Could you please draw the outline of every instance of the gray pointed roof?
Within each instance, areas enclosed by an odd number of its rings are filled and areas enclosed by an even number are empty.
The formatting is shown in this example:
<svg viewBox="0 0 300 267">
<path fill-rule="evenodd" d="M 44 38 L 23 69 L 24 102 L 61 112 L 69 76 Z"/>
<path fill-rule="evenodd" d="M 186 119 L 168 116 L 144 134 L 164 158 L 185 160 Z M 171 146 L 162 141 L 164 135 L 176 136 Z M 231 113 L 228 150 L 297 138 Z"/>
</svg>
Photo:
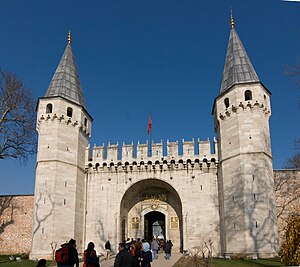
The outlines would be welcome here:
<svg viewBox="0 0 300 267">
<path fill-rule="evenodd" d="M 76 64 L 74 56 L 72 52 L 71 45 L 68 43 L 63 55 L 57 68 L 55 72 L 48 88 L 45 97 L 60 96 L 73 102 L 80 105 L 86 109 L 86 105 L 81 86 Z"/>
<path fill-rule="evenodd" d="M 232 28 L 230 34 L 225 62 L 220 90 L 220 94 L 221 94 L 234 85 L 239 84 L 251 82 L 260 82 L 260 81 L 242 44 L 237 33 L 234 28 Z"/>
</svg>

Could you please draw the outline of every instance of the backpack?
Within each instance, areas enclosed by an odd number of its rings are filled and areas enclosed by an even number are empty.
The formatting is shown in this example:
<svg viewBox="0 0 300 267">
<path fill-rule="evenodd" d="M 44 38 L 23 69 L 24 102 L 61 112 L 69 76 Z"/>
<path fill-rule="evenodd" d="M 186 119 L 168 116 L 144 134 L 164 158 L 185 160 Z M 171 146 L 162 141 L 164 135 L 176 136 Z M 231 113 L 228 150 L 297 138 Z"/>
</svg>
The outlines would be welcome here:
<svg viewBox="0 0 300 267">
<path fill-rule="evenodd" d="M 68 251 L 68 247 L 66 246 L 62 246 L 62 247 L 57 250 L 56 249 L 55 256 L 55 261 L 60 264 L 63 264 L 68 262 L 69 257 L 68 257 L 69 255 Z"/>
</svg>

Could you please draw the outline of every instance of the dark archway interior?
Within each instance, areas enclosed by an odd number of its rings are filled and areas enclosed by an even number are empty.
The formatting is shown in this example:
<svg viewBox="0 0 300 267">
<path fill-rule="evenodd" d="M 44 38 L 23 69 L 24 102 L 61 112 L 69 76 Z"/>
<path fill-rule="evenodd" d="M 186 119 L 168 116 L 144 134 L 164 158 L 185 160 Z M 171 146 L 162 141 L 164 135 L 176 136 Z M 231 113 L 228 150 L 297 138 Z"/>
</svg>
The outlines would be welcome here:
<svg viewBox="0 0 300 267">
<path fill-rule="evenodd" d="M 151 240 L 153 236 L 158 237 L 158 236 L 165 237 L 165 216 L 163 213 L 155 211 L 153 211 L 148 213 L 145 215 L 144 224 L 145 222 L 144 231 L 144 236 L 146 240 L 151 241 Z"/>
</svg>

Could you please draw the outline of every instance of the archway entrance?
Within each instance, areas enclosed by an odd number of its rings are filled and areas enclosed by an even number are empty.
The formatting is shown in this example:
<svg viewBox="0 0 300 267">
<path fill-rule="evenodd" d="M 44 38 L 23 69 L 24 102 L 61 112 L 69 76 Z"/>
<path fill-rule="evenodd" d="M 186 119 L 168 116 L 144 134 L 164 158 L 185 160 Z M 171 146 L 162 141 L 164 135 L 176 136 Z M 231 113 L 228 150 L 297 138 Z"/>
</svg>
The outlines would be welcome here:
<svg viewBox="0 0 300 267">
<path fill-rule="evenodd" d="M 136 238 L 151 240 L 152 236 L 159 236 L 165 239 L 171 239 L 174 246 L 173 247 L 174 251 L 178 251 L 182 250 L 183 240 L 183 226 L 182 205 L 181 200 L 176 190 L 171 185 L 164 181 L 158 179 L 148 178 L 131 185 L 123 196 L 120 207 L 118 238 L 123 240 L 128 238 L 138 239 Z"/>
<path fill-rule="evenodd" d="M 147 240 L 151 240 L 153 236 L 156 238 L 161 238 L 165 239 L 166 234 L 165 230 L 165 215 L 162 213 L 157 211 L 153 211 L 148 213 L 144 216 L 144 238 Z"/>
</svg>

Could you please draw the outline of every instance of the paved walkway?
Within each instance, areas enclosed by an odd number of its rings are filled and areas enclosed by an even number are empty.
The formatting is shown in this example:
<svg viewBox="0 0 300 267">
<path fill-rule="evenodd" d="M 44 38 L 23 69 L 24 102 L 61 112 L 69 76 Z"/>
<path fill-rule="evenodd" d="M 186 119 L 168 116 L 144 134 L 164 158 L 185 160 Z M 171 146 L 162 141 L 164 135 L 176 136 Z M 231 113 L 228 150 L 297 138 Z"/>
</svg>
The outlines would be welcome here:
<svg viewBox="0 0 300 267">
<path fill-rule="evenodd" d="M 169 261 L 164 258 L 164 253 L 159 253 L 158 255 L 158 259 L 154 260 L 151 264 L 151 267 L 172 267 L 182 256 L 182 254 L 177 252 L 172 252 L 172 255 Z M 111 259 L 106 261 L 103 259 L 100 260 L 100 267 L 112 267 L 114 266 L 114 262 L 115 258 L 114 255 Z M 80 267 L 82 267 L 83 263 L 80 263 Z"/>
<path fill-rule="evenodd" d="M 158 259 L 154 260 L 151 264 L 151 267 L 171 267 L 179 260 L 182 255 L 181 253 L 176 252 L 172 252 L 172 255 L 169 261 L 164 258 L 164 253 L 159 253 L 158 255 Z M 106 260 L 101 260 L 100 265 L 100 267 L 113 267 L 115 258 L 113 257 L 112 259 L 105 261 Z"/>
</svg>

